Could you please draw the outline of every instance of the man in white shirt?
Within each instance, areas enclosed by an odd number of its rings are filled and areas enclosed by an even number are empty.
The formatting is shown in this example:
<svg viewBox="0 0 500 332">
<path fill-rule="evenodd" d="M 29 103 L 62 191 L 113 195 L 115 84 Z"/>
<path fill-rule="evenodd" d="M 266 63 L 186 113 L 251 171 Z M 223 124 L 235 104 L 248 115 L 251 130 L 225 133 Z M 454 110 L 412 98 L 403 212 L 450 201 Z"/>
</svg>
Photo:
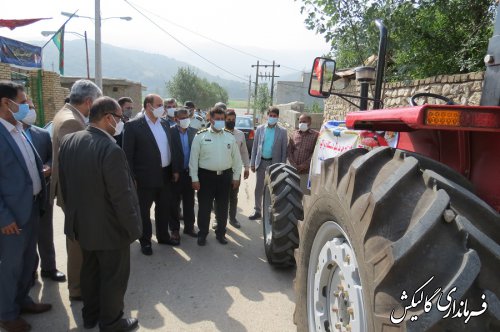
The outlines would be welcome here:
<svg viewBox="0 0 500 332">
<path fill-rule="evenodd" d="M 178 181 L 180 169 L 178 161 L 179 157 L 173 155 L 172 148 L 171 130 L 166 120 L 161 119 L 165 111 L 162 98 L 158 95 L 152 94 L 145 97 L 143 105 L 144 109 L 144 115 L 130 121 L 125 124 L 123 139 L 123 149 L 126 155 L 132 175 L 136 183 L 143 226 L 143 233 L 140 239 L 142 254 L 151 256 L 153 252 L 151 247 L 152 229 L 150 214 L 151 205 L 155 203 L 156 237 L 159 244 L 178 245 L 179 241 L 171 238 L 168 227 L 171 222 L 170 206 L 172 202 L 172 182 Z"/>
</svg>

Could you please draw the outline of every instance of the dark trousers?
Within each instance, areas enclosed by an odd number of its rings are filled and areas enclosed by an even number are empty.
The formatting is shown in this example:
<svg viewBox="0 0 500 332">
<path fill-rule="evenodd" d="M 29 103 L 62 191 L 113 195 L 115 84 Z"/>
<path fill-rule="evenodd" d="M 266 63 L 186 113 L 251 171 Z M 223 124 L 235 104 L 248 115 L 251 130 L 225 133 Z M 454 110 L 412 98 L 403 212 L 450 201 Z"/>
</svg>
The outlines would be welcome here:
<svg viewBox="0 0 500 332">
<path fill-rule="evenodd" d="M 204 238 L 206 237 L 209 231 L 210 215 L 214 200 L 215 198 L 216 206 L 216 213 L 221 219 L 217 226 L 216 233 L 217 236 L 224 236 L 226 232 L 228 209 L 229 191 L 232 180 L 232 173 L 231 169 L 224 171 L 221 175 L 217 175 L 216 173 L 199 168 L 198 175 L 200 183 L 200 189 L 198 192 L 198 219 L 197 219 L 199 231 L 198 236 Z"/>
<path fill-rule="evenodd" d="M 180 227 L 180 219 L 179 212 L 181 200 L 182 200 L 183 212 L 184 227 L 184 231 L 190 231 L 194 229 L 195 218 L 194 211 L 194 191 L 192 187 L 192 183 L 191 178 L 188 171 L 180 172 L 180 176 L 178 182 L 173 185 L 173 204 L 171 210 L 172 215 L 170 227 L 170 231 L 179 231 Z"/>
<path fill-rule="evenodd" d="M 127 287 L 130 271 L 130 246 L 123 247 L 125 248 L 114 250 L 90 251 L 82 249 L 83 261 L 81 272 L 81 289 L 83 301 L 82 315 L 84 320 L 89 321 L 94 321 L 98 320 L 101 326 L 109 325 L 118 319 L 122 317 L 124 306 L 124 297 Z"/>
<path fill-rule="evenodd" d="M 36 271 L 40 262 L 41 269 L 47 271 L 51 271 L 56 269 L 56 260 L 54 244 L 53 229 L 53 205 L 47 202 L 45 206 L 45 210 L 44 214 L 40 217 L 38 237 L 38 249 L 39 257 L 37 256 L 35 271 Z"/>
<path fill-rule="evenodd" d="M 144 188 L 139 185 L 137 190 L 143 228 L 143 233 L 140 239 L 141 245 L 150 245 L 152 236 L 152 225 L 150 217 L 150 210 L 154 201 L 155 205 L 155 215 L 156 237 L 159 242 L 170 240 L 170 235 L 168 229 L 171 217 L 170 208 L 172 197 L 171 167 L 165 167 L 163 173 L 163 179 L 159 179 L 163 185 L 161 187 L 149 188 Z"/>
<path fill-rule="evenodd" d="M 236 221 L 237 207 L 238 200 L 239 186 L 235 189 L 232 188 L 232 181 L 229 187 L 229 218 L 230 222 L 232 222 Z M 216 217 L 217 223 L 218 224 L 222 221 L 221 217 L 217 214 L 217 208 L 215 203 L 214 205 L 214 209 Z"/>
<path fill-rule="evenodd" d="M 40 209 L 39 208 L 39 202 L 35 201 L 32 206 L 32 210 L 30 220 L 21 227 L 20 235 L 5 235 L 0 232 L 0 320 L 12 320 L 18 318 L 21 306 L 34 302 L 28 295 L 31 286 L 34 266 L 36 262 L 36 248 Z"/>
</svg>

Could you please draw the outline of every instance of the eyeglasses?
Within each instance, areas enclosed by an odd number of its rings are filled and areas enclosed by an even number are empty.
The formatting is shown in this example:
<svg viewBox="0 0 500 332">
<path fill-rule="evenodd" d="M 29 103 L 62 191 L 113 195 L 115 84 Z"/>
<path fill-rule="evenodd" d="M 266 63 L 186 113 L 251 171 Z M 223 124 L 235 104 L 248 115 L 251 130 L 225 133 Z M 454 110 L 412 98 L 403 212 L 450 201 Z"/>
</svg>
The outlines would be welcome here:
<svg viewBox="0 0 500 332">
<path fill-rule="evenodd" d="M 109 112 L 105 114 L 110 114 L 115 117 L 118 118 L 124 122 L 126 121 L 127 117 L 126 117 L 122 115 L 118 115 L 114 113 Z"/>
</svg>

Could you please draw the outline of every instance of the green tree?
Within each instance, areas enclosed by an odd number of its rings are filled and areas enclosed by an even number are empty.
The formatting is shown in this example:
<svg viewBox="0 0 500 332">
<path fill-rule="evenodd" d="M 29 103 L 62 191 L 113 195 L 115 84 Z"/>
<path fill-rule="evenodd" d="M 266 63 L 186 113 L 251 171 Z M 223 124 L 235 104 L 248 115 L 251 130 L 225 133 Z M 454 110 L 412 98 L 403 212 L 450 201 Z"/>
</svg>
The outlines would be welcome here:
<svg viewBox="0 0 500 332">
<path fill-rule="evenodd" d="M 361 0 L 295 0 L 303 2 L 301 10 L 306 16 L 305 22 L 308 29 L 315 30 L 324 36 L 326 41 L 331 44 L 331 56 L 337 60 L 337 68 L 355 67 L 361 65 L 363 61 L 378 51 L 378 31 L 372 22 L 378 17 L 383 20 L 389 31 L 389 42 L 387 76 L 390 80 L 414 79 L 443 74 L 450 74 L 484 70 L 483 57 L 493 30 L 494 0 L 375 0 L 371 1 Z"/>
<path fill-rule="evenodd" d="M 259 86 L 257 90 L 257 96 L 254 95 L 254 109 L 258 110 L 261 114 L 265 112 L 271 104 L 270 92 L 269 89 L 268 85 L 264 83 L 265 84 L 259 84 Z"/>
<path fill-rule="evenodd" d="M 167 90 L 170 96 L 182 103 L 189 100 L 194 102 L 200 108 L 206 109 L 212 107 L 217 102 L 222 102 L 227 103 L 228 99 L 228 92 L 218 84 L 214 82 L 210 82 L 206 79 L 199 78 L 194 71 L 188 67 L 183 67 L 178 69 L 178 71 L 174 77 L 167 84 Z"/>
</svg>

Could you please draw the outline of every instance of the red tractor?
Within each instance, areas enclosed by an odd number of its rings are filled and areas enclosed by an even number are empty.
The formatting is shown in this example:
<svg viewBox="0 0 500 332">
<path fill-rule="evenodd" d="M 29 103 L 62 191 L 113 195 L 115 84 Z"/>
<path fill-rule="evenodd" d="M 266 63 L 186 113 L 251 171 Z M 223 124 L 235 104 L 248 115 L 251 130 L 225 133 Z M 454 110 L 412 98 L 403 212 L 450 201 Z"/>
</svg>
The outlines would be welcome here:
<svg viewBox="0 0 500 332">
<path fill-rule="evenodd" d="M 329 134 L 319 141 L 312 161 L 310 178 L 311 194 L 303 196 L 302 207 L 296 203 L 302 196 L 297 186 L 297 178 L 289 166 L 274 165 L 269 168 L 264 202 L 269 208 L 263 220 L 267 255 L 271 264 L 284 265 L 297 264 L 295 285 L 297 302 L 294 319 L 299 331 L 500 331 L 500 32 L 500 18 L 498 15 L 494 35 L 489 44 L 481 106 L 456 105 L 446 97 L 423 93 L 411 97 L 411 106 L 392 109 L 380 109 L 383 104 L 381 97 L 387 39 L 386 29 L 380 21 L 376 22 L 380 32 L 380 43 L 373 98 L 368 96 L 370 82 L 375 74 L 375 68 L 357 68 L 357 78 L 360 82 L 359 111 L 347 114 L 344 127 L 338 124 L 323 127 L 322 131 Z M 310 95 L 323 98 L 335 95 L 345 98 L 353 97 L 335 91 L 335 61 L 318 57 L 314 62 L 310 86 Z M 336 139 L 356 133 L 359 139 L 342 147 Z M 421 97 L 441 98 L 446 104 L 417 104 Z M 336 153 L 321 158 L 322 150 Z M 395 132 L 389 138 L 384 133 Z M 295 257 L 290 256 L 295 248 Z M 367 109 L 371 102 L 373 109 Z"/>
</svg>

